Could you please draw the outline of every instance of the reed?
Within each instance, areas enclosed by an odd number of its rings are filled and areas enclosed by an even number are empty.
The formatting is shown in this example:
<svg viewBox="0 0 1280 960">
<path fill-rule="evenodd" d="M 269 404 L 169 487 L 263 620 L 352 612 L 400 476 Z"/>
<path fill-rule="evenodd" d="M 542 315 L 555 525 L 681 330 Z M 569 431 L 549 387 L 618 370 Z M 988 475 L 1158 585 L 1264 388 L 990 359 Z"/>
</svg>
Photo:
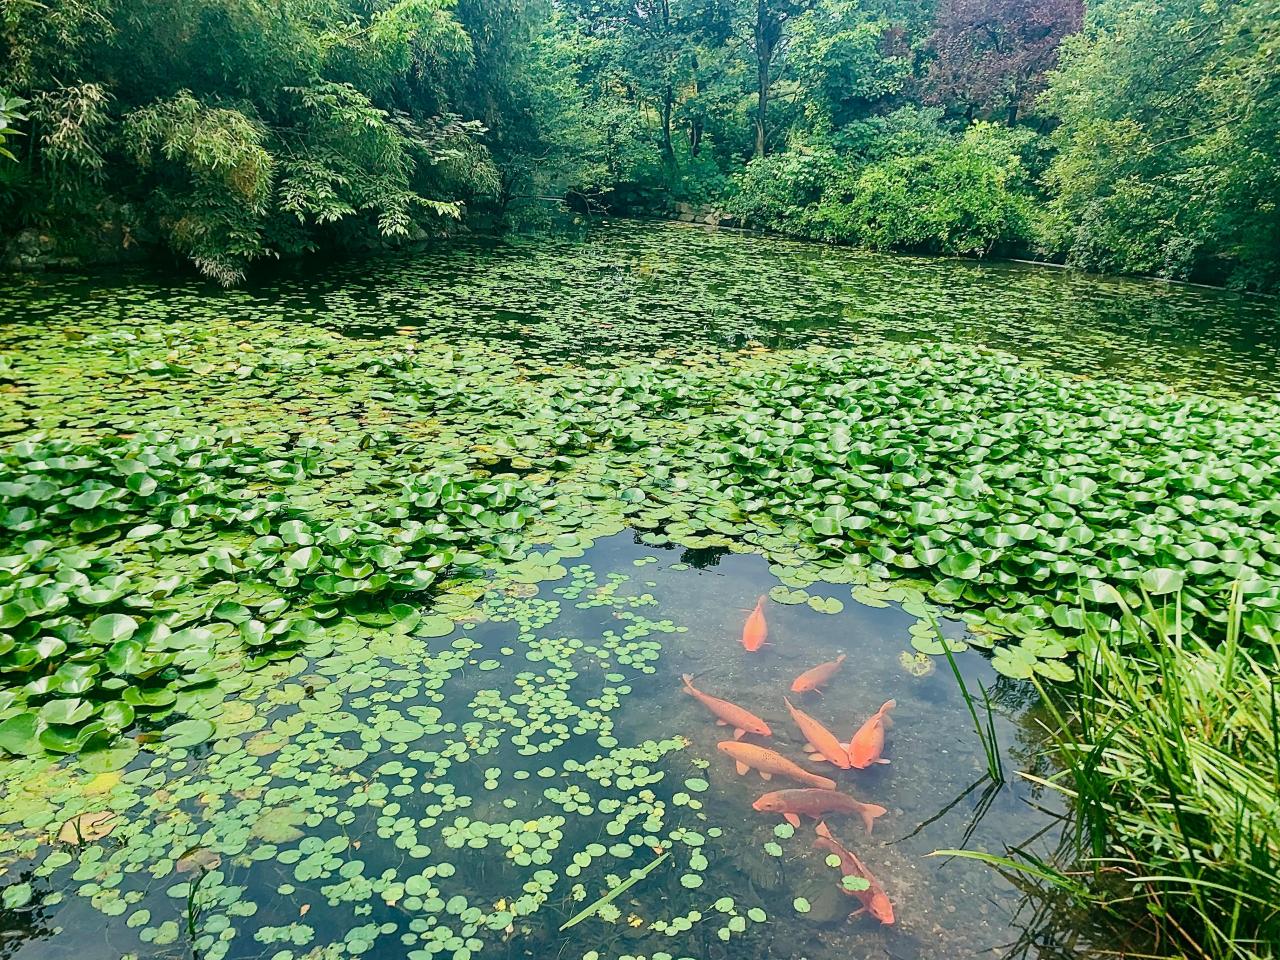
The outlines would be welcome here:
<svg viewBox="0 0 1280 960">
<path fill-rule="evenodd" d="M 969 712 L 977 735 L 982 745 L 987 765 L 987 774 L 993 784 L 1000 785 L 1006 782 L 994 721 L 994 709 L 987 690 L 982 683 L 977 681 L 982 698 L 985 721 L 979 716 L 977 700 L 969 690 L 960 671 L 947 639 L 935 619 L 930 622 L 938 637 L 949 665 Z"/>
<path fill-rule="evenodd" d="M 1099 877 L 1123 876 L 1130 905 L 1153 919 L 1166 953 L 1201 960 L 1252 960 L 1280 956 L 1280 714 L 1277 709 L 1280 655 L 1276 639 L 1247 647 L 1241 643 L 1244 606 L 1238 586 L 1232 595 L 1225 640 L 1213 646 L 1184 629 L 1180 596 L 1158 611 L 1147 596 L 1142 617 L 1121 602 L 1119 628 L 1107 635 L 1092 627 L 1084 637 L 1078 661 L 1078 690 L 1069 703 L 1045 695 L 1057 721 L 1053 744 L 1063 772 L 1045 781 L 1073 800 L 1075 854 Z"/>
</svg>

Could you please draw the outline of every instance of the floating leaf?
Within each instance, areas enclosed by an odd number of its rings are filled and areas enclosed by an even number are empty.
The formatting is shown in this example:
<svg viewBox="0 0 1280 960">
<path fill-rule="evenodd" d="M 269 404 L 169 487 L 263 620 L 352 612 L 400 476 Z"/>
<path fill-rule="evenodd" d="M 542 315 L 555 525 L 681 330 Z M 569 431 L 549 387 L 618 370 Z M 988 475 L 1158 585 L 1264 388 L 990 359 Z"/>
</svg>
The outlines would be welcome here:
<svg viewBox="0 0 1280 960">
<path fill-rule="evenodd" d="M 60 842 L 76 845 L 95 842 L 110 835 L 118 824 L 117 815 L 110 811 L 97 811 L 79 815 L 63 823 L 57 836 Z"/>
<path fill-rule="evenodd" d="M 169 746 L 183 748 L 194 746 L 204 742 L 213 736 L 215 729 L 214 724 L 209 721 L 200 719 L 188 719 L 172 724 L 165 729 L 165 736 L 166 742 Z"/>
</svg>

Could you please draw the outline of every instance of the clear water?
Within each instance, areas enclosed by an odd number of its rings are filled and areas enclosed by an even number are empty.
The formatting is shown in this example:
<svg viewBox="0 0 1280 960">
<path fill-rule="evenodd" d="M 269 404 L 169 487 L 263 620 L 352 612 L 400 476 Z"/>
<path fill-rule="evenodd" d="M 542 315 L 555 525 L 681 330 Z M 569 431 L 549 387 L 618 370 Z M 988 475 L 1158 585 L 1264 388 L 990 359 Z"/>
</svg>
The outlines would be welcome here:
<svg viewBox="0 0 1280 960">
<path fill-rule="evenodd" d="M 537 665 L 502 650 L 535 650 L 508 615 L 542 609 L 536 637 L 594 641 L 637 621 L 668 621 L 688 632 L 655 632 L 661 650 L 649 676 L 613 663 L 631 689 L 612 733 L 622 745 L 681 737 L 691 742 L 649 766 L 663 777 L 648 787 L 670 806 L 665 825 L 724 832 L 706 840 L 702 886 L 692 892 L 680 883 L 695 848 L 672 844 L 677 859 L 627 892 L 615 906 L 646 926 L 588 920 L 562 936 L 555 929 L 578 909 L 562 876 L 544 907 L 478 956 L 653 955 L 945 958 L 1004 951 L 1026 906 L 1020 892 L 982 864 L 926 855 L 953 846 L 999 851 L 1013 842 L 1048 856 L 1057 838 L 1056 803 L 1019 778 L 987 792 L 984 760 L 953 678 L 944 669 L 916 677 L 901 663 L 911 618 L 892 605 L 877 609 L 852 601 L 848 586 L 812 586 L 811 595 L 844 598 L 840 614 L 819 613 L 807 606 L 768 605 L 771 644 L 748 655 L 739 642 L 746 607 L 777 582 L 761 558 L 748 555 L 701 556 L 647 545 L 622 533 L 588 550 L 577 575 L 490 595 L 491 618 L 458 632 L 475 645 L 435 691 L 422 688 L 414 659 L 449 646 L 453 637 L 375 645 L 375 657 L 335 662 L 336 655 L 289 663 L 259 699 L 242 735 L 161 760 L 137 787 L 144 798 L 107 839 L 98 865 L 70 861 L 34 880 L 29 859 L 10 865 L 7 883 L 34 881 L 33 908 L 4 912 L 3 957 L 189 956 L 182 874 L 159 854 L 172 832 L 189 838 L 176 846 L 219 852 L 197 926 L 197 939 L 231 929 L 226 958 L 279 957 L 273 937 L 343 944 L 350 955 L 413 957 L 412 920 L 432 914 L 407 892 L 396 896 L 352 887 L 390 872 L 402 881 L 427 864 L 451 863 L 457 872 L 436 880 L 445 898 L 485 907 L 518 897 L 528 872 L 487 848 L 441 849 L 439 832 L 459 815 L 491 823 L 564 814 L 543 792 L 579 783 L 599 800 L 628 793 L 559 769 L 566 760 L 588 761 L 602 750 L 586 736 L 543 755 L 520 756 L 508 742 L 454 763 L 442 778 L 413 751 L 481 747 L 486 733 L 520 727 L 485 722 L 484 732 L 456 730 L 370 741 L 369 729 L 387 730 L 387 710 L 408 718 L 435 704 L 442 725 L 471 723 L 486 690 L 513 697 L 517 672 Z M 838 877 L 811 848 L 812 823 L 781 840 L 773 832 L 782 819 L 751 810 L 755 797 L 785 784 L 740 776 L 714 745 L 728 735 L 680 687 L 680 674 L 694 672 L 700 687 L 758 712 L 776 731 L 771 745 L 800 760 L 802 741 L 782 702 L 796 674 L 843 652 L 849 659 L 823 695 L 791 696 L 845 739 L 888 696 L 898 700 L 884 766 L 838 773 L 841 789 L 888 809 L 869 838 L 855 819 L 831 818 L 833 829 L 879 878 L 895 903 L 895 926 L 845 917 L 857 904 L 834 889 Z M 996 724 L 1008 769 L 1034 769 L 1038 729 L 1027 691 L 997 677 L 976 653 L 958 658 L 968 683 L 991 687 L 1001 705 Z M 612 847 L 608 813 L 569 816 L 553 862 L 558 866 L 595 841 Z M 272 800 L 323 814 L 271 848 L 253 830 Z M 742 913 L 761 904 L 769 918 L 723 946 L 714 932 L 728 920 L 711 905 L 731 895 Z M 611 686 L 593 654 L 572 652 L 574 698 Z M 420 792 L 428 782 L 471 800 L 429 827 L 413 826 L 441 796 Z M 656 935 L 647 925 L 693 908 L 710 917 L 685 936 Z M 101 917 L 85 884 L 98 883 L 132 901 L 117 918 Z M 671 804 L 691 776 L 706 780 L 701 812 Z M 138 937 L 168 921 L 178 925 L 175 942 L 157 946 Z M 809 915 L 798 915 L 791 902 L 800 895 L 812 901 Z M 638 866 L 654 857 L 642 844 L 630 859 Z M 491 767 L 502 771 L 496 784 L 485 784 Z"/>
</svg>

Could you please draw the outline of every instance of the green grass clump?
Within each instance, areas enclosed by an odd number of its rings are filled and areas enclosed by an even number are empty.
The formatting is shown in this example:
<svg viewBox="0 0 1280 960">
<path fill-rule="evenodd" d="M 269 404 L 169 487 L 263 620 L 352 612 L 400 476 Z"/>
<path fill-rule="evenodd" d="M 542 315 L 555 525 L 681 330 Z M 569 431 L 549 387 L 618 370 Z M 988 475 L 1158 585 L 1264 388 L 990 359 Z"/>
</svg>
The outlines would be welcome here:
<svg viewBox="0 0 1280 960">
<path fill-rule="evenodd" d="M 1090 629 L 1078 665 L 1080 689 L 1076 714 L 1056 744 L 1067 773 L 1055 784 L 1074 799 L 1078 848 L 1101 871 L 1124 877 L 1133 899 L 1153 917 L 1165 950 L 1187 958 L 1274 958 L 1280 945 L 1280 716 L 1277 712 L 1280 638 L 1274 638 L 1269 648 L 1247 650 L 1239 644 L 1243 605 L 1235 594 L 1226 642 L 1214 648 L 1183 628 L 1180 598 L 1172 602 L 1165 629 L 1152 609 L 1142 619 L 1123 606 L 1123 631 L 1106 637 Z"/>
</svg>

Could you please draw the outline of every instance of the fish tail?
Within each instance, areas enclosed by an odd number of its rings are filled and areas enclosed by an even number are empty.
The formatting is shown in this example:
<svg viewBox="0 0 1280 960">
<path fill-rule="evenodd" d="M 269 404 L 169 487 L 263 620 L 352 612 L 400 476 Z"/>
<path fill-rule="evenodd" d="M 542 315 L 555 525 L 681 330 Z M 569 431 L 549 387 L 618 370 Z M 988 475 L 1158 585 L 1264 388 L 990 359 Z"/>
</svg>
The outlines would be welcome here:
<svg viewBox="0 0 1280 960">
<path fill-rule="evenodd" d="M 890 699 L 883 704 L 878 712 L 883 716 L 896 707 L 896 699 Z"/>
<path fill-rule="evenodd" d="M 841 653 L 837 657 L 835 661 L 837 665 L 842 664 L 846 659 L 846 654 Z"/>
<path fill-rule="evenodd" d="M 693 681 L 693 676 L 687 673 L 682 675 L 682 679 L 684 686 L 684 691 L 691 694 L 695 693 L 692 681 Z"/>
</svg>

